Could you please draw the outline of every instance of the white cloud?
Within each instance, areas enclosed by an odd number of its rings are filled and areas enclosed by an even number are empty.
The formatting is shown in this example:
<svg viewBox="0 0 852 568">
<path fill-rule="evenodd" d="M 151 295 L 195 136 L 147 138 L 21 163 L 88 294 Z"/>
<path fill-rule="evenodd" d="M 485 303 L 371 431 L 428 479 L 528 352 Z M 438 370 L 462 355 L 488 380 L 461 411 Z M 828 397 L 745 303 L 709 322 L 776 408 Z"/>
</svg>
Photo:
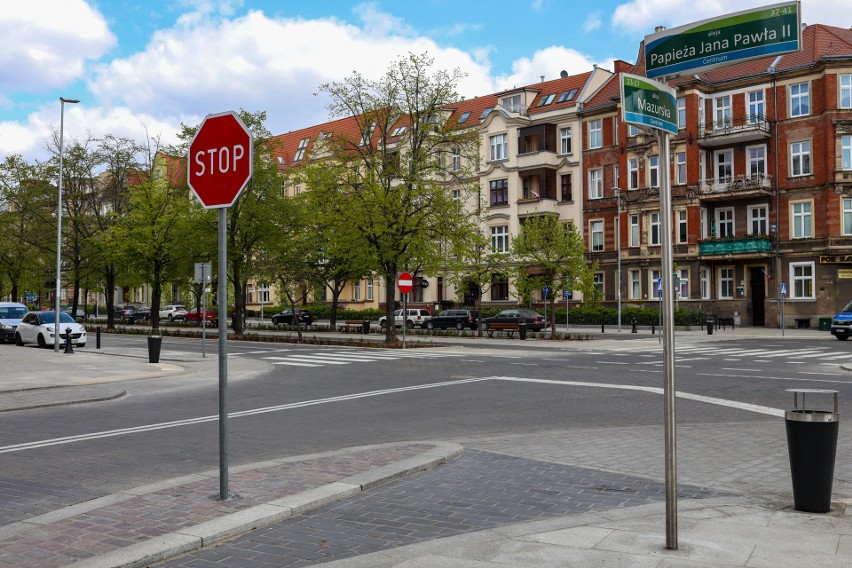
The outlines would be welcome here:
<svg viewBox="0 0 852 568">
<path fill-rule="evenodd" d="M 559 46 L 552 46 L 535 52 L 531 58 L 521 58 L 512 63 L 512 73 L 508 75 L 502 75 L 497 78 L 497 85 L 499 89 L 507 89 L 540 82 L 543 74 L 546 81 L 558 78 L 562 70 L 567 71 L 569 75 L 584 73 L 590 71 L 595 62 L 601 67 L 612 68 L 611 61 L 597 62 L 592 61 L 589 57 L 575 50 Z"/>
<path fill-rule="evenodd" d="M 5 2 L 0 13 L 0 35 L 3 39 L 3 48 L 0 52 L 0 87 L 7 92 L 38 92 L 68 85 L 83 75 L 87 61 L 96 60 L 115 44 L 115 38 L 108 28 L 102 15 L 81 0 L 32 0 L 20 2 Z"/>
<path fill-rule="evenodd" d="M 592 31 L 599 29 L 602 25 L 602 16 L 601 12 L 591 12 L 587 17 L 583 25 L 583 30 L 587 32 Z"/>
</svg>

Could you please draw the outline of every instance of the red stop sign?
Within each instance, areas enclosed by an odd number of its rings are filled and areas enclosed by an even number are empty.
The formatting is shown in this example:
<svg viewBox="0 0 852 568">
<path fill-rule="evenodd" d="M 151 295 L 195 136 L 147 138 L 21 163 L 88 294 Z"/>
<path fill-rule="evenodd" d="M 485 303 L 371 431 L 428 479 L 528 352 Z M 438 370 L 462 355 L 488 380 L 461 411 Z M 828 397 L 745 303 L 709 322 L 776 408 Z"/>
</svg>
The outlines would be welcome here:
<svg viewBox="0 0 852 568">
<path fill-rule="evenodd" d="M 205 208 L 227 208 L 233 204 L 252 176 L 253 151 L 252 136 L 238 116 L 233 111 L 208 115 L 204 120 L 189 145 L 187 181 L 189 186 Z"/>
<path fill-rule="evenodd" d="M 399 274 L 398 285 L 401 293 L 406 294 L 411 292 L 413 285 L 413 279 L 410 273 L 406 272 L 403 272 Z"/>
</svg>

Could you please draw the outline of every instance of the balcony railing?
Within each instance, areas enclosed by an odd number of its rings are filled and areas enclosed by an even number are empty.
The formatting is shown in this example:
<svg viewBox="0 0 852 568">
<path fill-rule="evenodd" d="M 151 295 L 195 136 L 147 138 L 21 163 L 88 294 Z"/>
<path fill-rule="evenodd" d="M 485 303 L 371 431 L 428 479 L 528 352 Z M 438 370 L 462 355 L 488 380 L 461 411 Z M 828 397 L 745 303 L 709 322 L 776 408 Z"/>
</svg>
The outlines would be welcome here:
<svg viewBox="0 0 852 568">
<path fill-rule="evenodd" d="M 768 253 L 772 251 L 772 239 L 768 237 L 750 235 L 738 238 L 734 237 L 728 237 L 719 240 L 713 239 L 709 239 L 699 242 L 699 255 L 717 255 L 738 254 L 761 253 Z"/>
<path fill-rule="evenodd" d="M 754 175 L 718 178 L 706 180 L 699 183 L 699 192 L 702 196 L 707 195 L 734 194 L 735 193 L 765 193 L 772 189 L 772 176 L 764 174 L 756 174 Z"/>
<path fill-rule="evenodd" d="M 698 138 L 700 143 L 707 145 L 714 145 L 735 142 L 742 142 L 762 139 L 768 137 L 770 133 L 770 123 L 764 116 L 749 116 L 736 118 L 732 117 L 719 121 L 711 121 L 699 126 Z"/>
</svg>

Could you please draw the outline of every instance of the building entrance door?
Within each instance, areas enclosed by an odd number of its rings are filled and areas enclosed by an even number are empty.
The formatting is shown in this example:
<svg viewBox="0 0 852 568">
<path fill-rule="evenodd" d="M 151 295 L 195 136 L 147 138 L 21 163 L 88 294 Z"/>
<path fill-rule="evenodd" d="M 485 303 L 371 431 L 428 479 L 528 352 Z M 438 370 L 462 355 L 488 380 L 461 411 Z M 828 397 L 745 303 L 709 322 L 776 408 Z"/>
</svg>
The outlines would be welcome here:
<svg viewBox="0 0 852 568">
<path fill-rule="evenodd" d="M 765 325 L 765 307 L 766 285 L 766 279 L 764 275 L 764 270 L 760 267 L 750 267 L 750 284 L 751 296 L 750 300 L 752 315 L 752 325 L 761 327 Z"/>
</svg>

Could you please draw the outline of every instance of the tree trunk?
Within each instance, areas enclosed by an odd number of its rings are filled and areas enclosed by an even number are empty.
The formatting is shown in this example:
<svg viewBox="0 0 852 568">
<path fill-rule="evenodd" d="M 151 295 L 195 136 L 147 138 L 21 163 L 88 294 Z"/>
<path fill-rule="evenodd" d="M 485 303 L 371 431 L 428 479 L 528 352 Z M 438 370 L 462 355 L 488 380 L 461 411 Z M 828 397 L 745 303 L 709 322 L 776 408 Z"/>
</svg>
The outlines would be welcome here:
<svg viewBox="0 0 852 568">
<path fill-rule="evenodd" d="M 386 343 L 394 343 L 397 341 L 394 316 L 395 303 L 395 270 L 393 274 L 385 275 L 385 303 L 386 301 L 385 315 L 387 324 L 385 331 L 386 335 L 385 339 Z M 403 318 L 403 323 L 405 322 L 405 318 Z"/>
<path fill-rule="evenodd" d="M 115 286 L 116 276 L 114 267 L 107 267 L 105 274 L 105 299 L 107 314 L 107 328 L 111 330 L 115 328 L 114 315 L 114 300 L 113 293 Z M 152 311 L 152 321 L 154 317 Z"/>
</svg>

